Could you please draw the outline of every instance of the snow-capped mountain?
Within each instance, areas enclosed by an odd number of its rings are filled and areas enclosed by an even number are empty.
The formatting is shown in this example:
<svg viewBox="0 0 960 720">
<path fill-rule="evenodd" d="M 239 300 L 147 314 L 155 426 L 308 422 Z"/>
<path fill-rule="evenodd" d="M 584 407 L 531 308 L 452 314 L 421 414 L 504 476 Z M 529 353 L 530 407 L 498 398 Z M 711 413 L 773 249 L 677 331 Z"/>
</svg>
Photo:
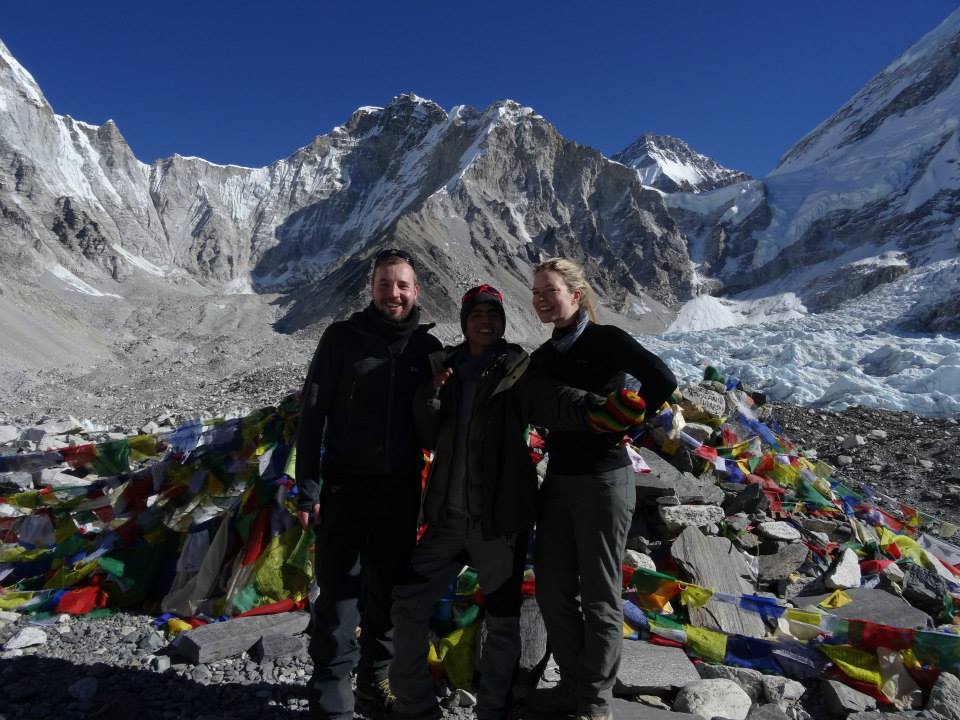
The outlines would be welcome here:
<svg viewBox="0 0 960 720">
<path fill-rule="evenodd" d="M 614 155 L 612 159 L 636 170 L 644 184 L 655 187 L 665 192 L 689 192 L 696 193 L 709 191 L 751 178 L 746 173 L 725 168 L 713 159 L 696 152 L 685 141 L 669 136 L 646 133 L 624 150 Z"/>
<path fill-rule="evenodd" d="M 482 112 L 460 105 L 449 112 L 416 95 L 401 95 L 385 108 L 363 107 L 342 124 L 288 157 L 262 168 L 214 165 L 202 159 L 176 156 L 147 165 L 137 160 L 113 121 L 97 127 L 55 114 L 28 72 L 0 45 L 0 209 L 3 262 L 27 282 L 54 275 L 78 288 L 126 297 L 147 283 L 157 288 L 200 287 L 217 293 L 286 292 L 288 313 L 279 326 L 292 330 L 336 316 L 360 302 L 372 252 L 392 242 L 409 247 L 423 260 L 424 304 L 436 320 L 457 323 L 456 301 L 466 286 L 484 279 L 501 285 L 515 311 L 519 337 L 537 326 L 527 300 L 531 269 L 541 258 L 560 252 L 583 261 L 607 308 L 633 327 L 663 328 L 666 306 L 690 298 L 692 275 L 684 243 L 658 192 L 644 188 L 634 173 L 593 150 L 562 138 L 544 118 L 512 101 L 498 101 Z"/>
<path fill-rule="evenodd" d="M 698 196 L 683 194 L 666 198 L 672 213 L 691 243 L 689 251 L 713 290 L 721 286 L 726 294 L 750 290 L 743 297 L 758 297 L 778 292 L 796 292 L 809 312 L 828 309 L 945 257 L 957 257 L 960 241 L 960 9 L 867 83 L 851 100 L 786 152 L 775 170 L 761 182 L 750 181 Z M 904 309 L 914 326 L 935 330 L 960 330 L 955 297 L 949 292 L 920 306 Z"/>
<path fill-rule="evenodd" d="M 607 319 L 634 331 L 660 332 L 675 319 L 688 331 L 697 312 L 697 295 L 738 296 L 728 308 L 731 322 L 758 317 L 795 318 L 910 280 L 910 301 L 884 322 L 923 331 L 960 331 L 957 259 L 960 255 L 960 59 L 960 10 L 875 78 L 841 109 L 788 151 L 769 178 L 756 180 L 722 167 L 672 137 L 646 135 L 613 159 L 560 136 L 550 123 L 531 109 L 506 99 L 480 111 L 461 105 L 449 111 L 412 94 L 398 96 L 385 107 L 360 107 L 343 124 L 262 169 L 217 164 L 178 155 L 149 164 L 139 161 L 112 120 L 96 127 L 55 113 L 30 75 L 0 42 L 0 337 L 0 366 L 26 367 L 63 362 L 63 337 L 70 337 L 70 360 L 80 362 L 134 351 L 153 359 L 191 342 L 211 342 L 220 350 L 236 337 L 263 344 L 302 328 L 317 328 L 364 302 L 371 256 L 382 246 L 402 245 L 417 255 L 426 316 L 450 339 L 460 331 L 456 309 L 463 289 L 480 281 L 493 282 L 506 293 L 511 339 L 541 339 L 545 332 L 528 307 L 530 271 L 541 258 L 559 253 L 582 261 L 604 304 Z M 916 277 L 932 268 L 929 283 Z"/>
</svg>

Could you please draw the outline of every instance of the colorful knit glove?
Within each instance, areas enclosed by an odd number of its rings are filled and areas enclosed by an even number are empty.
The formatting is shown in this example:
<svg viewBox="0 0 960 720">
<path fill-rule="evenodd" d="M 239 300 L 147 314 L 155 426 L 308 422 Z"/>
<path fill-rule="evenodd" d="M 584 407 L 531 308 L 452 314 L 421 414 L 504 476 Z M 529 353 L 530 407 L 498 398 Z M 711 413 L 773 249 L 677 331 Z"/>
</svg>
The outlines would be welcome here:
<svg viewBox="0 0 960 720">
<path fill-rule="evenodd" d="M 611 393 L 603 405 L 587 413 L 587 422 L 591 430 L 595 432 L 622 432 L 631 427 L 642 423 L 645 417 L 645 403 L 642 397 L 630 390 L 623 389 Z"/>
</svg>

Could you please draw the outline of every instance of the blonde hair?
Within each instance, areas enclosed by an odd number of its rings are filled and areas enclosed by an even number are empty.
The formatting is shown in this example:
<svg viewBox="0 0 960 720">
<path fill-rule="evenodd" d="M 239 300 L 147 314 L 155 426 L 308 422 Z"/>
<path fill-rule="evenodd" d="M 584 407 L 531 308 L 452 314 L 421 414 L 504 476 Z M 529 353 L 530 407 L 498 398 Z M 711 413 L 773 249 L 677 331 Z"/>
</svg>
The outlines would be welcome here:
<svg viewBox="0 0 960 720">
<path fill-rule="evenodd" d="M 549 271 L 557 273 L 571 292 L 581 291 L 580 307 L 586 311 L 590 320 L 595 323 L 599 321 L 597 310 L 597 303 L 595 293 L 585 278 L 582 267 L 576 263 L 566 258 L 551 258 L 540 263 L 534 270 L 534 274 Z"/>
</svg>

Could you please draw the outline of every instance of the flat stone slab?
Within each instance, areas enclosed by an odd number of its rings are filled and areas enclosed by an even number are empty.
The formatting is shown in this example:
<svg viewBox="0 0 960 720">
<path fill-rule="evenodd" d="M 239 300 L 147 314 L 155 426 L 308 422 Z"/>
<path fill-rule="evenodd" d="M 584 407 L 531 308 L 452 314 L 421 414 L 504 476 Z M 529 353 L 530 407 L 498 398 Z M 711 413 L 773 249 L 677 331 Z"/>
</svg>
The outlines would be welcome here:
<svg viewBox="0 0 960 720">
<path fill-rule="evenodd" d="M 614 698 L 612 705 L 613 715 L 617 720 L 702 720 L 697 716 L 689 713 L 669 711 L 653 707 L 639 702 L 631 701 L 620 698 Z"/>
<path fill-rule="evenodd" d="M 224 622 L 208 624 L 180 634 L 176 647 L 177 652 L 193 664 L 207 663 L 234 656 L 250 649 L 265 636 L 280 635 L 296 635 L 305 631 L 310 620 L 308 612 L 297 611 L 282 614 L 240 617 Z"/>
<path fill-rule="evenodd" d="M 826 680 L 821 684 L 820 691 L 826 706 L 833 715 L 844 716 L 853 712 L 863 712 L 876 710 L 877 706 L 876 699 L 838 681 L 832 680 Z"/>
<path fill-rule="evenodd" d="M 722 508 L 716 505 L 683 505 L 663 506 L 659 507 L 660 518 L 670 533 L 680 533 L 685 527 L 704 527 L 708 525 L 718 523 L 723 519 L 724 515 Z"/>
<path fill-rule="evenodd" d="M 790 523 L 783 521 L 771 521 L 758 524 L 758 530 L 759 534 L 766 538 L 774 540 L 792 542 L 801 540 L 802 536 L 799 530 Z"/>
<path fill-rule="evenodd" d="M 667 688 L 680 688 L 691 682 L 700 680 L 700 675 L 684 651 L 680 648 L 655 645 L 644 641 L 624 640 L 618 678 L 626 690 L 640 694 L 657 694 L 655 690 Z"/>
<path fill-rule="evenodd" d="M 844 591 L 851 598 L 852 602 L 840 608 L 830 609 L 829 613 L 845 619 L 858 619 L 903 628 L 923 629 L 933 627 L 933 621 L 928 614 L 912 606 L 897 596 L 883 590 L 866 588 L 852 588 Z M 827 597 L 830 593 L 824 594 L 800 595 L 792 598 L 792 602 L 798 607 L 817 604 Z"/>
<path fill-rule="evenodd" d="M 635 479 L 638 495 L 645 497 L 676 496 L 681 503 L 694 502 L 721 504 L 725 497 L 722 489 L 712 482 L 701 481 L 691 474 L 682 472 L 661 457 L 655 452 L 642 446 L 639 451 L 643 459 L 651 469 L 651 473 L 636 474 Z"/>
<path fill-rule="evenodd" d="M 688 527 L 678 536 L 671 548 L 671 554 L 693 584 L 718 592 L 739 595 L 747 591 L 741 579 L 750 577 L 750 571 L 739 551 L 735 549 L 730 541 L 724 538 L 705 536 L 698 528 Z M 739 634 L 762 638 L 768 633 L 760 615 L 742 609 L 732 604 L 711 599 L 706 605 L 698 608 L 689 607 L 690 622 L 697 627 L 704 627 L 732 634 Z"/>
</svg>

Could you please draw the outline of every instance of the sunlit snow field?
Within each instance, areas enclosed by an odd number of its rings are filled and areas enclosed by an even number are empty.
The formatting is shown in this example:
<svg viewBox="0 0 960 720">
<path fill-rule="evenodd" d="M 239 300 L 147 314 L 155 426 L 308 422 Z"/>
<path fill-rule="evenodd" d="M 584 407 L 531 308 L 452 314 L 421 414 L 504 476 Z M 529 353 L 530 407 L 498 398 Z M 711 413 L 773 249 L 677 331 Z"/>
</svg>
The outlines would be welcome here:
<svg viewBox="0 0 960 720">
<path fill-rule="evenodd" d="M 730 301 L 704 296 L 690 302 L 681 314 L 681 332 L 639 338 L 644 345 L 664 358 L 682 382 L 702 378 L 704 366 L 712 364 L 728 375 L 737 377 L 750 388 L 764 391 L 772 400 L 836 409 L 861 405 L 941 416 L 960 416 L 960 336 L 922 335 L 898 331 L 893 320 L 915 304 L 943 295 L 944 288 L 957 288 L 956 278 L 960 268 L 956 259 L 937 263 L 880 288 L 834 311 L 813 315 L 798 314 L 790 296 L 748 301 Z"/>
</svg>

